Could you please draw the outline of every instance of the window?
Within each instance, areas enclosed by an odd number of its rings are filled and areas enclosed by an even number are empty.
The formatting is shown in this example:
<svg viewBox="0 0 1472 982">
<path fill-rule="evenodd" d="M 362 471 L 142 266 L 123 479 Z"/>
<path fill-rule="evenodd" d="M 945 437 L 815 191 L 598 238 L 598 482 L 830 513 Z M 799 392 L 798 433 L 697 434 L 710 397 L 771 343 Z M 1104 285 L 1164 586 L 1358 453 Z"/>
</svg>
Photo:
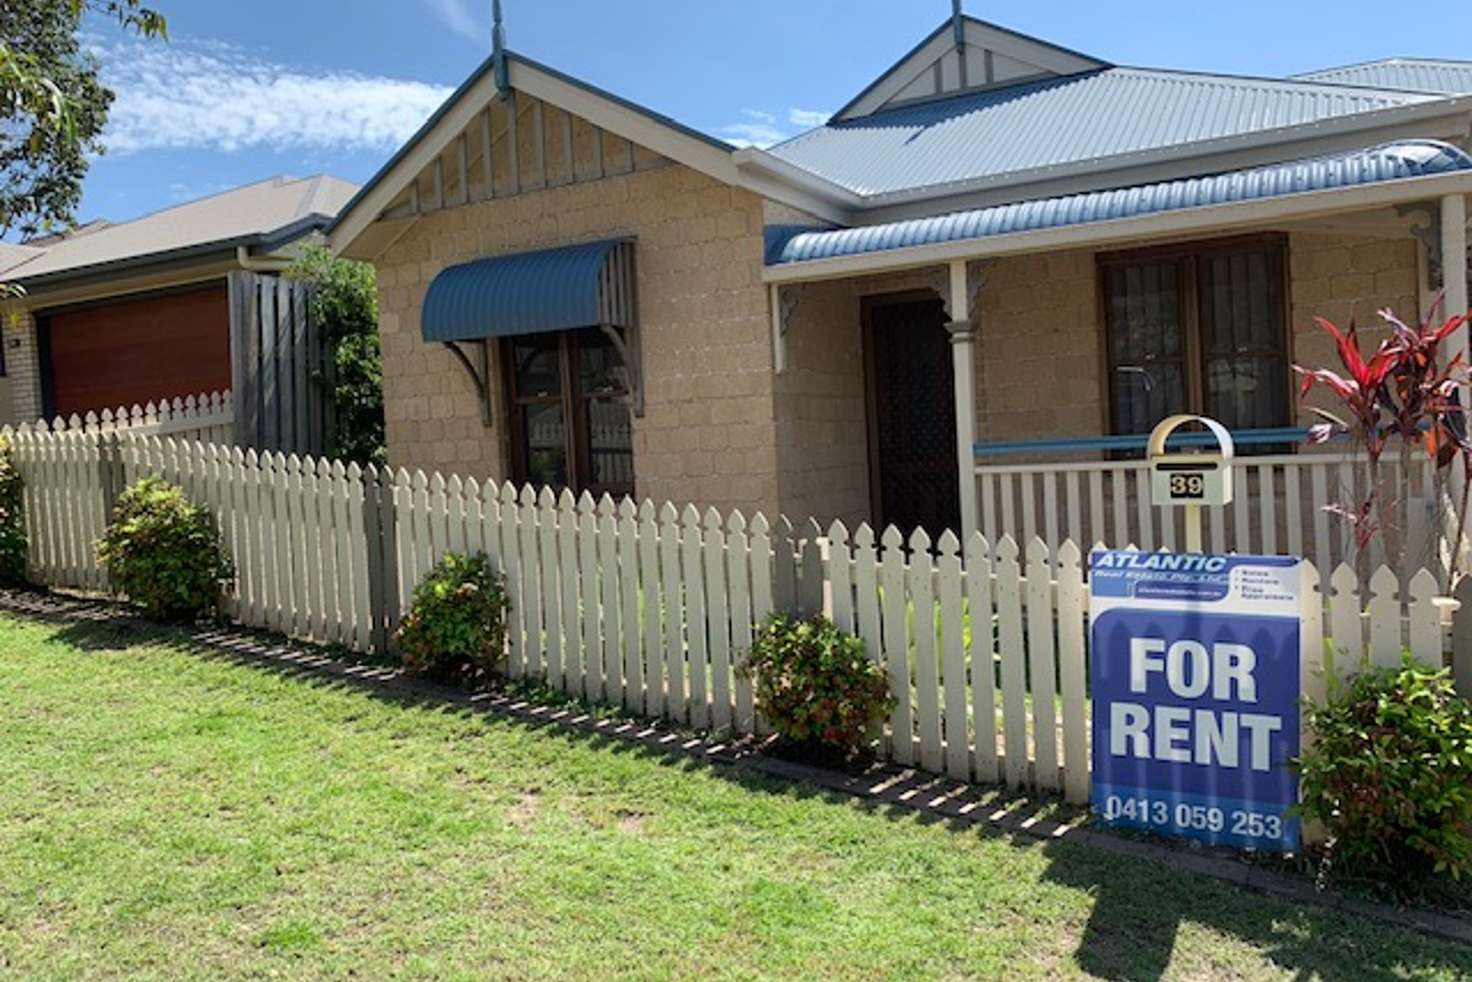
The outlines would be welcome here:
<svg viewBox="0 0 1472 982">
<path fill-rule="evenodd" d="M 1233 430 L 1290 426 L 1292 417 L 1286 333 L 1285 256 L 1281 238 L 1258 239 L 1205 244 L 1194 248 L 1100 257 L 1105 310 L 1112 430 L 1116 434 L 1147 433 L 1164 415 L 1192 411 L 1216 418 Z"/>
<path fill-rule="evenodd" d="M 611 340 L 597 328 L 509 338 L 503 348 L 509 398 L 513 474 L 515 481 L 617 496 L 634 494 L 632 431 L 625 372 Z"/>
</svg>

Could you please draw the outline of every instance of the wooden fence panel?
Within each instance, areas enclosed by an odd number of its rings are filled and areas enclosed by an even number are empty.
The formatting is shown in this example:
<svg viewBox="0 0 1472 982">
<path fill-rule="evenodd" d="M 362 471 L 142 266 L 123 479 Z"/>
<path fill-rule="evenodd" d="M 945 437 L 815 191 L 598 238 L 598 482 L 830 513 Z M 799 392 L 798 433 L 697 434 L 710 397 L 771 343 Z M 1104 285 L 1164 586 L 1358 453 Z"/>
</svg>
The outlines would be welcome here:
<svg viewBox="0 0 1472 982">
<path fill-rule="evenodd" d="M 993 583 L 991 551 L 988 541 L 979 532 L 971 536 L 966 545 L 966 595 L 971 624 L 970 666 L 975 744 L 973 760 L 973 773 L 976 780 L 986 783 L 999 781 L 997 746 L 996 699 L 997 661 L 993 631 Z"/>
<path fill-rule="evenodd" d="M 230 442 L 263 450 L 321 456 L 331 449 L 335 416 L 330 390 L 336 375 L 333 352 L 310 313 L 313 285 L 271 274 L 238 271 L 230 274 L 232 386 L 239 410 L 231 422 Z"/>
<path fill-rule="evenodd" d="M 1001 660 L 1004 770 L 1007 785 L 1014 788 L 1023 787 L 1028 775 L 1028 749 L 1026 733 L 1025 675 L 1022 606 L 1022 586 L 1017 547 L 1010 537 L 1005 537 L 998 546 L 995 570 L 996 580 L 996 611 L 999 622 L 999 643 Z"/>
<path fill-rule="evenodd" d="M 959 553 L 960 543 L 950 530 L 945 530 L 939 541 L 937 570 L 939 586 L 938 602 L 940 611 L 941 655 L 944 716 L 945 774 L 959 780 L 969 780 L 971 776 L 971 744 L 967 730 L 966 647 L 963 626 L 963 565 Z"/>
</svg>

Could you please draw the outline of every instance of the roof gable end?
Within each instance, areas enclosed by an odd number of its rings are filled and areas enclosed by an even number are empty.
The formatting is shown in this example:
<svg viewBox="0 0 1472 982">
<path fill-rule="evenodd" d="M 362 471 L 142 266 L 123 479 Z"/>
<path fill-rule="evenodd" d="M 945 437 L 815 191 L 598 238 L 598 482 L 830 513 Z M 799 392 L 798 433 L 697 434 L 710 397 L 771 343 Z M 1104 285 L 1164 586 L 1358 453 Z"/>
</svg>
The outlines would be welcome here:
<svg viewBox="0 0 1472 982">
<path fill-rule="evenodd" d="M 506 54 L 510 89 L 531 99 L 539 100 L 658 155 L 731 184 L 739 180 L 731 145 L 588 83 L 509 50 Z M 388 209 L 499 98 L 493 59 L 486 59 L 339 213 L 327 232 L 335 250 L 362 258 L 369 254 L 353 247 L 357 241 Z"/>
<path fill-rule="evenodd" d="M 1037 38 L 1021 34 L 966 15 L 962 20 L 964 45 L 957 46 L 953 21 L 948 20 L 835 114 L 831 122 L 851 120 L 903 105 L 1032 80 L 1075 74 L 1109 67 L 1109 63 Z"/>
</svg>

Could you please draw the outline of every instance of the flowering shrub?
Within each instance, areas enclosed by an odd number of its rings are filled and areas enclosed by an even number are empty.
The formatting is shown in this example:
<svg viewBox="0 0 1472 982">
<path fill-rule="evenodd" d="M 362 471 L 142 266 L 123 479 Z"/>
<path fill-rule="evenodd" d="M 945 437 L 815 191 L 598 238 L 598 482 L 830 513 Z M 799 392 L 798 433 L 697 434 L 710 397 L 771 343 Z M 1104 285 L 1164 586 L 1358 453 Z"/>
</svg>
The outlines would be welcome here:
<svg viewBox="0 0 1472 982">
<path fill-rule="evenodd" d="M 475 685 L 498 671 L 504 652 L 506 614 L 510 608 L 502 578 L 494 572 L 486 555 L 466 556 L 448 553 L 415 590 L 411 612 L 403 619 L 398 632 L 404 666 L 410 671 L 452 684 Z"/>
<path fill-rule="evenodd" d="M 224 555 L 215 521 L 208 509 L 189 503 L 181 489 L 150 475 L 127 488 L 118 500 L 115 518 L 96 547 L 99 560 L 110 572 L 116 585 L 153 620 L 190 621 L 218 612 L 223 586 L 234 578 L 232 562 Z"/>
<path fill-rule="evenodd" d="M 782 739 L 795 743 L 817 743 L 831 749 L 851 751 L 862 745 L 868 726 L 894 708 L 885 672 L 866 656 L 863 639 L 843 631 L 821 615 L 804 621 L 778 612 L 759 627 L 743 671 L 754 681 L 756 705 Z"/>
<path fill-rule="evenodd" d="M 1427 669 L 1407 659 L 1401 668 L 1365 671 L 1321 707 L 1310 707 L 1307 720 L 1315 741 L 1299 762 L 1303 816 L 1319 820 L 1328 831 L 1330 856 L 1336 871 L 1404 884 L 1430 873 L 1445 873 L 1457 878 L 1472 871 L 1472 703 L 1456 695 L 1449 672 Z"/>
<path fill-rule="evenodd" d="M 23 481 L 14 464 L 12 445 L 6 437 L 0 436 L 0 586 L 16 586 L 26 583 L 28 551 L 28 541 L 24 523 L 23 494 Z"/>
</svg>

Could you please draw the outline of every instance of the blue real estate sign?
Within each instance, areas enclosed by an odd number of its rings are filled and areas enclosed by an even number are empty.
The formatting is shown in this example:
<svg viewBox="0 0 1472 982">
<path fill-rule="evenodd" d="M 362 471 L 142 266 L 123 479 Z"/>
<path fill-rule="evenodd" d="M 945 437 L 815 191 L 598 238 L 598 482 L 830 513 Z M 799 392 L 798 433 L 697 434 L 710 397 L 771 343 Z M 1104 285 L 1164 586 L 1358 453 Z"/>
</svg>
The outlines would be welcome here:
<svg viewBox="0 0 1472 982">
<path fill-rule="evenodd" d="M 1300 823 L 1286 814 L 1297 798 L 1297 781 L 1288 764 L 1299 751 L 1300 627 L 1299 560 L 1289 558 L 1156 553 L 1098 550 L 1091 555 L 1092 806 L 1102 823 L 1262 851 L 1296 850 Z"/>
</svg>

